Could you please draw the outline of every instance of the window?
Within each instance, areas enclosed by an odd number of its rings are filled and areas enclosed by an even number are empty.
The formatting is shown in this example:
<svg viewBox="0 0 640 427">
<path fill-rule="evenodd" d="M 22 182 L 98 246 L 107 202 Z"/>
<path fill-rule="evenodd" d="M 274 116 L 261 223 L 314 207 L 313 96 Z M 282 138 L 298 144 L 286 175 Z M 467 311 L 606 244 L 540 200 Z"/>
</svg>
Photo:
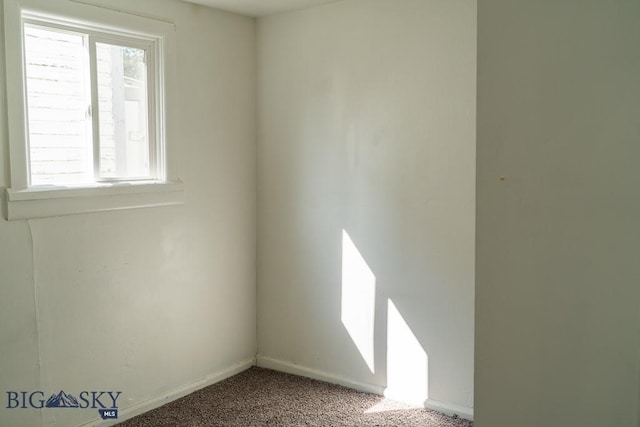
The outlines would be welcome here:
<svg viewBox="0 0 640 427">
<path fill-rule="evenodd" d="M 153 81 L 156 68 L 153 61 L 154 42 L 123 37 L 115 38 L 111 35 L 96 35 L 34 19 L 26 19 L 24 23 L 24 40 L 30 185 L 72 185 L 121 180 L 145 180 L 161 178 L 162 174 L 155 154 L 159 151 L 154 130 L 155 107 L 149 86 Z"/>
<path fill-rule="evenodd" d="M 18 83 L 8 85 L 11 188 L 7 190 L 8 219 L 82 212 L 110 209 L 104 199 L 91 208 L 90 198 L 106 196 L 125 196 L 126 201 L 108 198 L 114 209 L 133 207 L 175 204 L 175 193 L 167 198 L 161 194 L 181 192 L 181 182 L 172 179 L 167 163 L 167 114 L 169 97 L 166 80 L 176 74 L 170 70 L 176 65 L 171 50 L 174 29 L 171 23 L 107 8 L 60 0 L 5 0 L 5 16 L 8 81 Z M 24 203 L 64 198 L 64 203 L 50 204 Z M 83 199 L 78 209 L 70 199 Z M 161 202 L 149 202 L 149 194 Z"/>
</svg>

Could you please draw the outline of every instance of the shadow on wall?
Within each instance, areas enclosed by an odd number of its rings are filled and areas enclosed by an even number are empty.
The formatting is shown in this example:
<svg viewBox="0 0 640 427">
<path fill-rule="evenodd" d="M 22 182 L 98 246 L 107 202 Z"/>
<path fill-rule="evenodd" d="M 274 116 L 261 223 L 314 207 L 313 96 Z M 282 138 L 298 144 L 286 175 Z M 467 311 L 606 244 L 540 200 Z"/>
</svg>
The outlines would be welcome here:
<svg viewBox="0 0 640 427">
<path fill-rule="evenodd" d="M 386 374 L 386 383 L 385 396 L 390 398 L 421 405 L 429 398 L 429 378 L 428 355 L 404 318 L 397 306 L 391 298 L 386 298 L 386 313 L 376 313 L 376 277 L 346 230 L 342 232 L 342 268 L 341 317 L 342 323 L 371 373 L 375 375 L 376 357 L 375 351 L 376 347 L 375 336 L 376 314 L 380 315 L 386 328 L 386 342 L 382 347 L 386 349 L 386 354 L 377 356 L 382 358 L 381 363 Z"/>
</svg>

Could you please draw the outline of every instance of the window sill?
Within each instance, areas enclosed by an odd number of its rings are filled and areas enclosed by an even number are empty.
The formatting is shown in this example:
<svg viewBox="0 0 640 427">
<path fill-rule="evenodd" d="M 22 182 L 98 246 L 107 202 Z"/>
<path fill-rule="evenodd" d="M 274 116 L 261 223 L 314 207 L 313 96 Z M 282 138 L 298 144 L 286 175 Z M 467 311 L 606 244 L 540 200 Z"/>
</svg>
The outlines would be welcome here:
<svg viewBox="0 0 640 427">
<path fill-rule="evenodd" d="M 50 187 L 46 186 L 17 190 L 6 188 L 6 207 L 5 212 L 7 220 L 39 218 L 137 208 L 178 205 L 184 203 L 184 193 L 183 182 L 177 181 L 109 184 L 99 184 L 89 187 Z"/>
</svg>

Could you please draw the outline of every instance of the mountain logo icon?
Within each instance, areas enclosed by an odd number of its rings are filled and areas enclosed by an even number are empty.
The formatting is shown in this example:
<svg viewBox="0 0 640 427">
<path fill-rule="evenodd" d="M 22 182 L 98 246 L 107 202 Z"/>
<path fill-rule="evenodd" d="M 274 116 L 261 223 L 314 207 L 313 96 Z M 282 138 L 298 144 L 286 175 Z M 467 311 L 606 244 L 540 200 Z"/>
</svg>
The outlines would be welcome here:
<svg viewBox="0 0 640 427">
<path fill-rule="evenodd" d="M 61 391 L 57 394 L 52 394 L 46 402 L 44 407 L 51 408 L 78 408 L 79 404 L 77 400 L 72 394 L 67 394 L 63 391 Z"/>
</svg>

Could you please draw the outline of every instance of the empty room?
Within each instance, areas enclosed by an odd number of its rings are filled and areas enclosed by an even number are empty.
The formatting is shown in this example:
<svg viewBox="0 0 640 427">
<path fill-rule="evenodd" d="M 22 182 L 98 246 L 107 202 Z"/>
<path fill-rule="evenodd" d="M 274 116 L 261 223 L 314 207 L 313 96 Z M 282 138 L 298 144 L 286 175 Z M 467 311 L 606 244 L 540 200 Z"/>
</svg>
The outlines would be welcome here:
<svg viewBox="0 0 640 427">
<path fill-rule="evenodd" d="M 0 0 L 0 427 L 191 426 L 640 427 L 640 35 L 640 0 Z"/>
</svg>

